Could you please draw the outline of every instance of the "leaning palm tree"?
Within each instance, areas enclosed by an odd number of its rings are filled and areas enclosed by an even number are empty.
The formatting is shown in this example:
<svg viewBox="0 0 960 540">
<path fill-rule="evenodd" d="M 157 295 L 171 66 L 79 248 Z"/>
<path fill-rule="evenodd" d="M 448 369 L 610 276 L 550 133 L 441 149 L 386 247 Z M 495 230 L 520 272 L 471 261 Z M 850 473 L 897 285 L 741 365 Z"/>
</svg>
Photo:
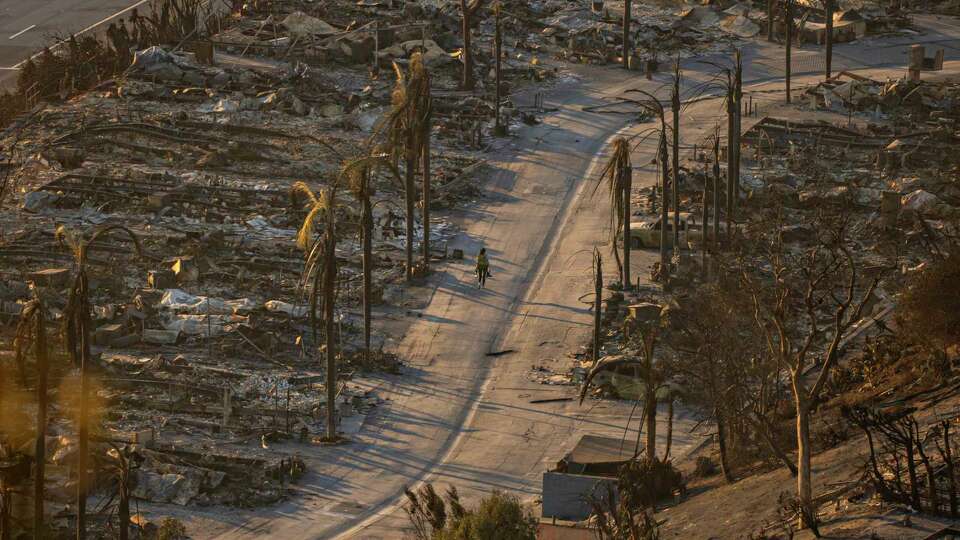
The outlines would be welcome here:
<svg viewBox="0 0 960 540">
<path fill-rule="evenodd" d="M 429 86 L 431 82 L 420 52 L 412 56 L 406 77 L 397 64 L 393 65 L 397 78 L 391 99 L 391 109 L 377 124 L 372 139 L 384 132 L 386 139 L 386 147 L 396 162 L 403 158 L 405 167 L 404 184 L 406 211 L 406 281 L 412 280 L 413 272 L 414 215 L 416 196 L 415 175 L 417 166 L 424 156 L 423 146 L 428 143 L 429 128 L 424 128 L 425 124 L 429 124 L 431 102 Z M 424 220 L 424 228 L 429 227 L 428 221 Z"/>
<path fill-rule="evenodd" d="M 624 137 L 618 137 L 613 144 L 613 150 L 610 158 L 602 170 L 594 193 L 606 179 L 609 190 L 610 200 L 611 235 L 612 251 L 620 274 L 621 284 L 625 290 L 630 289 L 630 249 L 631 245 L 630 230 L 631 209 L 630 200 L 632 188 L 632 167 L 630 159 L 630 145 Z M 623 239 L 623 250 L 622 259 L 617 250 L 616 241 L 621 234 Z"/>
<path fill-rule="evenodd" d="M 310 308 L 309 312 L 314 344 L 319 343 L 317 311 L 318 305 L 323 314 L 326 350 L 327 433 L 325 438 L 329 441 L 336 441 L 336 387 L 337 379 L 336 352 L 334 334 L 334 310 L 337 267 L 336 262 L 335 210 L 336 192 L 336 183 L 330 186 L 318 195 L 304 182 L 296 182 L 292 188 L 292 194 L 305 196 L 309 210 L 297 235 L 297 246 L 307 254 L 301 279 L 301 289 L 309 290 Z M 324 225 L 321 237 L 314 239 L 315 225 L 318 221 Z"/>
<path fill-rule="evenodd" d="M 56 238 L 70 248 L 75 260 L 75 274 L 63 315 L 65 341 L 67 349 L 80 373 L 80 399 L 78 424 L 77 483 L 77 540 L 83 540 L 86 536 L 87 471 L 89 454 L 90 392 L 89 372 L 91 365 L 91 312 L 89 284 L 87 269 L 88 254 L 90 250 L 99 239 L 113 232 L 120 232 L 131 240 L 138 256 L 143 255 L 138 237 L 128 228 L 116 224 L 97 228 L 87 240 L 61 226 L 56 229 Z"/>
<path fill-rule="evenodd" d="M 46 332 L 46 318 L 41 297 L 37 294 L 34 299 L 27 303 L 22 310 L 15 334 L 14 345 L 17 364 L 23 365 L 23 359 L 27 351 L 32 347 L 36 361 L 37 375 L 37 401 L 34 488 L 34 535 L 38 540 L 43 537 L 45 462 L 44 456 L 46 455 L 45 442 L 48 400 L 48 362 Z"/>
</svg>

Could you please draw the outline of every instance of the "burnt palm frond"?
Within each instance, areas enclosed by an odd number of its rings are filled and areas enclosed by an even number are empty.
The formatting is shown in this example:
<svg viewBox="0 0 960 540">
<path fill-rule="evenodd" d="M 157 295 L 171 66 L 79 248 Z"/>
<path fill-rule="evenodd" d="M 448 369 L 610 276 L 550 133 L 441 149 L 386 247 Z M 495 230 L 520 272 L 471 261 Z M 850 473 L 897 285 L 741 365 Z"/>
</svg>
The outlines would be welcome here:
<svg viewBox="0 0 960 540">
<path fill-rule="evenodd" d="M 291 195 L 301 195 L 306 198 L 309 210 L 297 234 L 296 243 L 301 250 L 307 251 L 310 247 L 314 235 L 315 223 L 322 215 L 329 211 L 332 211 L 329 193 L 322 190 L 318 195 L 304 182 L 296 182 L 291 189 Z"/>
<path fill-rule="evenodd" d="M 605 180 L 609 191 L 611 207 L 611 241 L 615 243 L 618 234 L 622 232 L 622 223 L 623 219 L 626 176 L 631 166 L 630 155 L 630 145 L 625 137 L 618 137 L 613 144 L 613 151 L 610 158 L 601 171 L 597 184 L 594 189 L 594 194 Z"/>
</svg>

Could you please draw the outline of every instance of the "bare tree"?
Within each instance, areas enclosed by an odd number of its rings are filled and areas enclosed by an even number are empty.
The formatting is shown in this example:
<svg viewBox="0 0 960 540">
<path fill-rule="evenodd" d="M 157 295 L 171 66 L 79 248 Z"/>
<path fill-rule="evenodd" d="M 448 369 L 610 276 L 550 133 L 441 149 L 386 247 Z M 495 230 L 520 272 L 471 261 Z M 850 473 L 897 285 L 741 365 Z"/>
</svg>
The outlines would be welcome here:
<svg viewBox="0 0 960 540">
<path fill-rule="evenodd" d="M 858 321 L 877 284 L 876 278 L 857 301 L 858 269 L 846 237 L 846 223 L 840 218 L 834 223 L 826 222 L 816 244 L 793 261 L 786 255 L 779 234 L 770 241 L 765 258 L 771 273 L 765 289 L 744 270 L 741 277 L 753 298 L 755 318 L 771 357 L 787 368 L 796 412 L 798 488 L 798 498 L 803 509 L 802 516 L 815 517 L 812 488 L 810 421 L 814 410 L 822 395 L 832 369 L 838 361 L 841 340 L 852 325 Z M 813 349 L 825 343 L 816 376 L 808 372 Z M 829 310 L 833 323 L 827 327 L 820 324 L 822 310 Z"/>
</svg>

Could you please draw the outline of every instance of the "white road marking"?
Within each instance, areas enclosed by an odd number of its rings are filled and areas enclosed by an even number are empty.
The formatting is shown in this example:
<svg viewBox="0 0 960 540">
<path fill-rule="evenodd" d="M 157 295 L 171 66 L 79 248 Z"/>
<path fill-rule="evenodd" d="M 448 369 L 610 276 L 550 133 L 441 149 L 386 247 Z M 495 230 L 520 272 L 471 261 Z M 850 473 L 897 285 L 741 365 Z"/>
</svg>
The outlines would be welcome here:
<svg viewBox="0 0 960 540">
<path fill-rule="evenodd" d="M 76 33 L 75 35 L 79 35 L 87 32 L 95 28 L 100 25 L 113 19 L 150 1 L 151 0 L 139 0 L 138 2 L 113 14 L 108 16 Z M 20 68 L 29 60 L 33 60 L 44 52 L 41 51 L 13 66 L 16 70 Z M 61 41 L 49 48 L 52 50 L 64 43 Z"/>
<path fill-rule="evenodd" d="M 36 23 L 25 28 L 19 32 L 9 37 L 8 40 L 10 40 L 14 39 L 31 30 L 36 27 Z"/>
</svg>

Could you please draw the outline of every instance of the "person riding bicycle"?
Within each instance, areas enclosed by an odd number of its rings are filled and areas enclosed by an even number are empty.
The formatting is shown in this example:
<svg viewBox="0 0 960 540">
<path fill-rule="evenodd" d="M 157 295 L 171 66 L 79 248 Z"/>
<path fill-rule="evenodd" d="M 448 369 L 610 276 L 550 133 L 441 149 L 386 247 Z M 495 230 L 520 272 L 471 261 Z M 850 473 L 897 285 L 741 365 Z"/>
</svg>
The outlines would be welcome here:
<svg viewBox="0 0 960 540">
<path fill-rule="evenodd" d="M 482 247 L 477 257 L 476 270 L 478 281 L 478 288 L 484 288 L 486 279 L 490 275 L 489 268 L 489 262 L 487 257 L 485 248 Z"/>
</svg>

